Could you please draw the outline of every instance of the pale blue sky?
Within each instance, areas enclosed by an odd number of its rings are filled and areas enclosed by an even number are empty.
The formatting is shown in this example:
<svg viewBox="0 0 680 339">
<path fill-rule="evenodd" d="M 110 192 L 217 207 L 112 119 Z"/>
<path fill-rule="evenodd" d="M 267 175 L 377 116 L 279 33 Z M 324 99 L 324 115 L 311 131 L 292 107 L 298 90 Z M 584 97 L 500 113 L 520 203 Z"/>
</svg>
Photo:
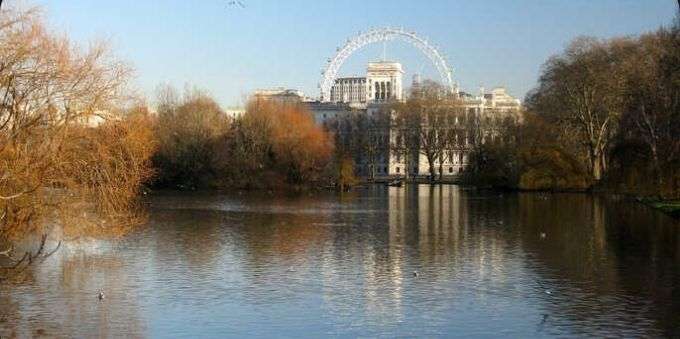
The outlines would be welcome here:
<svg viewBox="0 0 680 339">
<path fill-rule="evenodd" d="M 159 83 L 166 82 L 182 87 L 187 83 L 206 89 L 224 105 L 237 105 L 250 90 L 257 88 L 280 86 L 300 89 L 309 95 L 317 96 L 320 72 L 326 61 L 347 38 L 372 27 L 400 26 L 426 37 L 439 46 L 455 69 L 454 76 L 464 90 L 477 92 L 480 85 L 488 88 L 504 84 L 513 95 L 522 98 L 534 86 L 541 66 L 549 56 L 558 52 L 573 38 L 580 35 L 603 37 L 638 34 L 671 23 L 677 7 L 677 0 L 583 0 L 561 1 L 539 0 L 506 1 L 352 0 L 333 1 L 327 0 L 242 0 L 246 7 L 228 6 L 228 0 L 116 0 L 36 0 L 35 4 L 44 6 L 50 25 L 83 43 L 96 38 L 105 38 L 111 41 L 118 55 L 136 66 L 136 86 L 151 96 Z M 387 57 L 403 62 L 408 76 L 421 69 L 425 77 L 434 77 L 434 70 L 419 53 L 401 42 L 387 44 Z M 362 74 L 367 61 L 381 57 L 383 46 L 370 46 L 348 60 L 340 75 Z M 8 0 L 22 3 L 28 0 Z"/>
</svg>

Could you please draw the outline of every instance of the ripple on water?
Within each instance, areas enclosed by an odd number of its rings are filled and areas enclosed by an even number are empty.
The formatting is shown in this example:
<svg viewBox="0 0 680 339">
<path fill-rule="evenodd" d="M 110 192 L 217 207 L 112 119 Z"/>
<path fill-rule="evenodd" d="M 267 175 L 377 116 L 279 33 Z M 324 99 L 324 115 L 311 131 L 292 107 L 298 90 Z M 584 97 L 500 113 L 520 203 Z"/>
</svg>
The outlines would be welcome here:
<svg viewBox="0 0 680 339">
<path fill-rule="evenodd" d="M 369 190 L 342 197 L 326 194 L 311 197 L 237 196 L 194 193 L 187 195 L 167 194 L 151 197 L 148 227 L 118 242 L 70 246 L 30 272 L 25 280 L 0 284 L 0 336 L 62 336 L 66 337 L 131 336 L 220 337 L 224 336 L 301 337 L 307 336 L 394 337 L 466 337 L 605 336 L 650 337 L 679 335 L 676 315 L 680 302 L 674 299 L 680 284 L 677 271 L 679 242 L 677 222 L 643 209 L 632 208 L 624 201 L 611 201 L 586 195 L 554 194 L 546 200 L 530 194 L 493 194 L 450 187 L 410 187 L 399 190 Z M 95 296 L 101 290 L 106 291 L 107 299 L 100 303 Z"/>
</svg>

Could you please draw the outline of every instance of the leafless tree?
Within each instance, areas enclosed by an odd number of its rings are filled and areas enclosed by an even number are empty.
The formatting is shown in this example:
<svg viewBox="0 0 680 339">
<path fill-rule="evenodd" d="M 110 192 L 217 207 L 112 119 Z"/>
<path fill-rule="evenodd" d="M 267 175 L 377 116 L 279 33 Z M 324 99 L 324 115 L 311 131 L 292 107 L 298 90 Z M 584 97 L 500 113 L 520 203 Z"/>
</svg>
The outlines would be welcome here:
<svg viewBox="0 0 680 339">
<path fill-rule="evenodd" d="M 593 180 L 600 180 L 607 167 L 607 153 L 615 134 L 622 111 L 624 85 L 623 72 L 619 69 L 622 63 L 616 50 L 631 48 L 630 39 L 617 39 L 609 41 L 601 41 L 590 38 L 581 38 L 575 40 L 564 53 L 553 57 L 545 64 L 543 72 L 539 80 L 539 86 L 530 100 L 538 111 L 551 117 L 565 128 L 565 135 L 576 140 L 583 147 Z"/>
</svg>

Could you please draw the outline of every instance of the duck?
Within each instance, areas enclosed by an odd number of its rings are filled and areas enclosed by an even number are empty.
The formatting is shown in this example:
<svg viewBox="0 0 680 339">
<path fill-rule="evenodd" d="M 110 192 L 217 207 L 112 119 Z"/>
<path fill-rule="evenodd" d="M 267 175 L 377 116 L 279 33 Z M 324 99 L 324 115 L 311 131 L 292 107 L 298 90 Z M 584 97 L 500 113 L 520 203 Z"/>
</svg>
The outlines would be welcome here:
<svg viewBox="0 0 680 339">
<path fill-rule="evenodd" d="M 105 295 L 104 292 L 99 292 L 98 297 L 97 295 L 98 299 L 98 300 L 103 301 L 105 299 Z"/>
<path fill-rule="evenodd" d="M 540 235 L 541 239 L 545 239 L 546 238 L 546 234 L 545 232 L 541 232 Z"/>
<path fill-rule="evenodd" d="M 414 277 L 418 277 L 419 275 L 420 274 L 416 271 L 414 271 L 413 274 Z"/>
</svg>

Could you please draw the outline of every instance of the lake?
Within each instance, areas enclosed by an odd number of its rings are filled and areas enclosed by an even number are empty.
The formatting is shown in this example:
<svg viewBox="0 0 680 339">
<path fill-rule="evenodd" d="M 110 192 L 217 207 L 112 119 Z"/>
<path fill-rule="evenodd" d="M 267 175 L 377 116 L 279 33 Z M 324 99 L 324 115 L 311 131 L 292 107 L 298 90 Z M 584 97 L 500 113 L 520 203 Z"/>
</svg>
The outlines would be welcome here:
<svg viewBox="0 0 680 339">
<path fill-rule="evenodd" d="M 454 337 L 480 337 L 623 336 L 627 337 L 680 336 L 680 222 L 642 205 L 622 199 L 581 194 L 503 193 L 465 189 L 458 186 L 407 186 L 402 188 L 375 186 L 347 194 L 321 193 L 300 196 L 159 192 L 147 198 L 148 223 L 119 241 L 70 244 L 28 273 L 24 280 L 0 284 L 0 337 L 216 337 L 235 336 L 280 337 Z M 103 302 L 97 299 L 99 291 L 106 293 Z"/>
</svg>

